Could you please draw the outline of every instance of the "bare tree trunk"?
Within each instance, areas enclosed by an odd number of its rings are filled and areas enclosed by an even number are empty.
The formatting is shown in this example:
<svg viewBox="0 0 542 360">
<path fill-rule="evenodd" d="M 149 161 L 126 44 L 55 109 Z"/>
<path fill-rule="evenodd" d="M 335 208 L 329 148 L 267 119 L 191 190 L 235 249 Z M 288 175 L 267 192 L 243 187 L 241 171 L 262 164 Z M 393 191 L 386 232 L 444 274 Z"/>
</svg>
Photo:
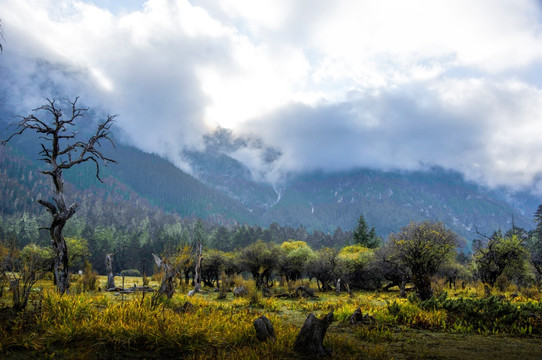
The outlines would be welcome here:
<svg viewBox="0 0 542 360">
<path fill-rule="evenodd" d="M 67 245 L 63 236 L 59 233 L 57 239 L 53 239 L 53 249 L 55 254 L 54 261 L 54 273 L 57 283 L 57 289 L 60 294 L 63 294 L 70 288 L 69 277 L 68 256 Z"/>
<path fill-rule="evenodd" d="M 162 280 L 161 285 L 157 293 L 157 294 L 164 295 L 169 299 L 173 296 L 174 290 L 174 285 L 173 281 L 176 275 L 175 271 L 171 265 L 164 258 L 163 260 L 154 254 L 152 254 L 158 267 L 163 269 L 164 273 Z"/>
<path fill-rule="evenodd" d="M 325 357 L 331 354 L 329 350 L 324 349 L 323 342 L 326 332 L 333 319 L 333 310 L 330 313 L 321 319 L 319 319 L 312 313 L 309 314 L 294 343 L 294 350 L 302 355 L 307 356 Z"/>
<path fill-rule="evenodd" d="M 109 253 L 111 254 L 106 254 L 105 263 L 108 279 L 107 285 L 107 289 L 115 288 L 114 276 L 113 269 L 113 253 Z"/>
<path fill-rule="evenodd" d="M 195 288 L 188 293 L 188 296 L 192 296 L 196 293 L 201 291 L 201 273 L 202 251 L 202 244 L 200 240 L 197 245 L 196 262 L 194 280 Z"/>
<path fill-rule="evenodd" d="M 63 192 L 63 184 L 61 171 L 53 172 L 53 177 L 55 188 L 55 193 L 54 200 L 56 205 L 43 200 L 38 200 L 38 203 L 45 207 L 52 214 L 52 219 L 49 231 L 52 241 L 52 246 L 54 254 L 53 267 L 58 293 L 63 294 L 70 288 L 69 280 L 68 251 L 66 242 L 62 234 L 63 229 L 67 221 L 74 215 L 77 205 L 73 204 L 68 208 L 65 203 Z"/>
</svg>

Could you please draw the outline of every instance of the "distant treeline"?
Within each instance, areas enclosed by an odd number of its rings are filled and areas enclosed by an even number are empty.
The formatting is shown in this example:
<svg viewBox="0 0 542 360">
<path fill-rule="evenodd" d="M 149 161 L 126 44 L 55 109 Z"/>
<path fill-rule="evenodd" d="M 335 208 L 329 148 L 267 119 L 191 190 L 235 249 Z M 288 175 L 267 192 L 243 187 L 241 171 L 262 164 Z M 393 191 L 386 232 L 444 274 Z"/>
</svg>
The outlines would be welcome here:
<svg viewBox="0 0 542 360">
<path fill-rule="evenodd" d="M 245 247 L 260 240 L 266 243 L 281 243 L 293 239 L 306 242 L 312 248 L 334 247 L 338 248 L 353 242 L 352 231 L 344 231 L 339 227 L 332 235 L 318 231 L 308 232 L 305 228 L 282 227 L 274 223 L 266 229 L 256 225 L 220 225 L 214 222 L 195 219 L 183 219 L 175 215 L 157 212 L 144 216 L 135 216 L 142 214 L 131 214 L 115 208 L 114 204 L 102 207 L 95 203 L 93 212 L 80 211 L 89 215 L 94 215 L 97 210 L 105 212 L 99 218 L 109 217 L 108 224 L 98 224 L 94 216 L 84 217 L 78 214 L 67 224 L 64 234 L 67 239 L 76 239 L 85 243 L 88 250 L 85 256 L 75 256 L 82 260 L 72 264 L 74 270 L 82 269 L 84 259 L 88 260 L 99 273 L 105 273 L 104 254 L 115 253 L 114 271 L 119 272 L 126 269 L 134 269 L 151 274 L 153 266 L 152 254 L 171 254 L 185 246 L 192 246 L 197 236 L 202 240 L 205 248 L 228 252 Z M 39 230 L 39 228 L 47 225 L 48 214 L 36 215 L 24 213 L 4 216 L 0 220 L 0 240 L 6 243 L 11 243 L 20 249 L 31 243 L 41 246 L 49 246 L 51 241 L 47 230 Z"/>
</svg>

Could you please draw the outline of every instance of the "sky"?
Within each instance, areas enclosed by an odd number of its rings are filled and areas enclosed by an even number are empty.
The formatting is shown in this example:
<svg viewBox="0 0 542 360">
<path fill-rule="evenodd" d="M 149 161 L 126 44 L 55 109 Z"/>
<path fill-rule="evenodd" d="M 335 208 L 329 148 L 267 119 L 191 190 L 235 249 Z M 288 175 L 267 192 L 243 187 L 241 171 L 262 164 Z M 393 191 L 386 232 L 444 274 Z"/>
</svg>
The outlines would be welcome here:
<svg viewBox="0 0 542 360">
<path fill-rule="evenodd" d="M 528 189 L 542 195 L 542 4 L 533 0 L 392 0 L 193 0 L 0 0 L 4 50 L 0 55 L 0 80 L 4 101 L 12 104 L 13 112 L 24 113 L 42 104 L 45 97 L 78 96 L 89 106 L 104 113 L 118 114 L 117 123 L 121 140 L 167 158 L 184 170 L 191 171 L 182 151 L 204 149 L 206 139 L 219 134 L 236 145 L 224 147 L 230 155 L 248 165 L 256 179 L 277 183 L 288 173 L 317 170 L 340 171 L 364 167 L 387 170 L 415 170 L 435 166 L 458 171 L 468 179 L 489 186 L 505 186 L 515 190 Z"/>
</svg>

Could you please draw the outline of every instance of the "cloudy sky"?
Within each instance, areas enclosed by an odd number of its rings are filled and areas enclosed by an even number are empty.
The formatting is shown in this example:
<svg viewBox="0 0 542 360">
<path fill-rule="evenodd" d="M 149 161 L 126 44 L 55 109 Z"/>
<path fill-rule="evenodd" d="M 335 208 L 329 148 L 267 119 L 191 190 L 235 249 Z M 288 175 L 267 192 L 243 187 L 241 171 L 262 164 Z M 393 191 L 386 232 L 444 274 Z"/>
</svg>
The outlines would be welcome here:
<svg viewBox="0 0 542 360">
<path fill-rule="evenodd" d="M 333 171 L 364 167 L 383 169 L 416 169 L 436 165 L 462 172 L 467 178 L 491 186 L 542 189 L 542 5 L 536 0 L 429 0 L 425 1 L 301 0 L 0 0 L 0 16 L 4 29 L 3 52 L 0 56 L 1 85 L 4 89 L 4 101 L 12 103 L 14 111 L 26 111 L 42 103 L 45 96 L 80 96 L 87 105 L 120 115 L 117 123 L 124 140 L 142 149 L 160 154 L 189 170 L 182 156 L 182 149 L 202 149 L 202 137 L 220 127 L 231 130 L 231 136 L 252 139 L 229 153 L 249 166 L 256 176 L 275 181 L 286 172 L 320 169 Z"/>
</svg>

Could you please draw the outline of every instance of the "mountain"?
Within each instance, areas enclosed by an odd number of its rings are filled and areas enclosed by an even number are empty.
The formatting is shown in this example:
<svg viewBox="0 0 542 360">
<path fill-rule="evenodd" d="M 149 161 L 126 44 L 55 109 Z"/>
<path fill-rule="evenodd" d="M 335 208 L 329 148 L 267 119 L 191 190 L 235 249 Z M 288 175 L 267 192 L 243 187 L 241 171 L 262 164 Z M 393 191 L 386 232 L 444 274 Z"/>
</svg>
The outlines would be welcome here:
<svg viewBox="0 0 542 360">
<path fill-rule="evenodd" d="M 133 147 L 117 143 L 115 148 L 105 143 L 102 151 L 118 162 L 101 167 L 100 175 L 106 184 L 100 183 L 95 176 L 95 168 L 93 163 L 84 163 L 75 168 L 65 171 L 65 179 L 76 193 L 76 198 L 84 191 L 101 192 L 101 197 L 108 197 L 111 192 L 118 194 L 117 201 L 135 199 L 142 200 L 167 212 L 175 213 L 183 217 L 197 217 L 223 224 L 231 224 L 235 222 L 254 224 L 259 220 L 248 208 L 238 201 L 223 193 L 208 186 L 156 155 L 143 152 Z M 33 202 L 37 197 L 41 198 L 50 192 L 49 179 L 38 172 L 45 165 L 38 161 L 39 143 L 32 134 L 24 134 L 13 139 L 7 147 L 1 149 L 0 158 L 1 173 L 4 177 L 3 192 L 7 195 L 11 194 L 12 202 L 5 202 L 0 213 L 12 213 L 20 211 L 34 212 L 37 208 Z M 7 134 L 0 132 L 0 138 L 5 138 Z M 22 209 L 19 204 L 27 204 Z"/>
<path fill-rule="evenodd" d="M 465 180 L 459 173 L 436 168 L 413 172 L 359 169 L 346 172 L 328 173 L 318 172 L 293 174 L 280 186 L 274 187 L 269 184 L 255 181 L 247 167 L 223 152 L 212 150 L 184 153 L 192 166 L 194 176 L 189 175 L 155 154 L 148 154 L 128 145 L 118 144 L 116 148 L 104 148 L 119 164 L 103 167 L 101 175 L 107 184 L 96 182 L 93 164 L 88 164 L 66 172 L 66 179 L 76 191 L 87 194 L 87 201 L 92 192 L 115 202 L 128 202 L 137 207 L 141 204 L 184 217 L 192 218 L 197 217 L 221 224 L 247 223 L 268 226 L 275 222 L 283 226 L 299 227 L 333 233 L 338 226 L 347 231 L 353 229 L 360 215 L 382 236 L 395 232 L 412 221 L 434 220 L 441 221 L 469 240 L 478 236 L 475 232 L 489 234 L 498 229 L 507 230 L 512 224 L 529 229 L 533 227 L 532 216 L 540 200 L 528 193 L 511 194 L 504 189 L 492 190 Z M 2 195 L 5 202 L 0 213 L 35 212 L 40 210 L 33 201 L 49 191 L 48 179 L 37 172 L 41 164 L 36 160 L 40 145 L 30 134 L 14 138 L 1 154 Z M 5 131 L 0 136 L 5 139 Z"/>
<path fill-rule="evenodd" d="M 435 167 L 422 171 L 384 171 L 364 169 L 336 173 L 312 172 L 293 176 L 276 191 L 270 186 L 251 180 L 249 170 L 235 160 L 224 155 L 200 154 L 192 157 L 192 164 L 197 170 L 197 176 L 211 186 L 242 201 L 245 205 L 263 210 L 259 223 L 266 226 L 276 222 L 283 226 L 297 227 L 301 225 L 311 230 L 316 229 L 332 233 L 336 228 L 353 229 L 362 213 L 368 223 L 376 228 L 378 234 L 385 236 L 391 232 L 395 232 L 412 221 L 434 220 L 443 222 L 468 239 L 478 237 L 477 231 L 488 235 L 499 228 L 505 230 L 514 225 L 529 229 L 533 227 L 532 217 L 540 200 L 526 192 L 513 194 L 504 189 L 492 190 L 465 180 L 459 173 Z M 242 182 L 242 195 L 237 191 Z"/>
<path fill-rule="evenodd" d="M 460 234 L 470 239 L 476 236 L 476 229 L 488 235 L 498 228 L 509 229 L 513 218 L 516 226 L 528 228 L 532 227 L 531 217 L 520 213 L 510 204 L 498 199 L 494 193 L 466 181 L 457 173 L 436 168 L 423 172 L 387 172 L 363 169 L 346 173 L 330 174 L 315 173 L 301 176 L 286 189 L 279 202 L 264 215 L 264 224 L 276 221 L 282 224 L 294 226 L 301 222 L 309 228 L 317 227 L 326 231 L 331 231 L 338 226 L 344 229 L 352 229 L 362 213 L 370 226 L 375 226 L 378 234 L 384 236 L 405 226 L 411 221 L 422 221 L 428 219 L 443 222 Z"/>
</svg>

